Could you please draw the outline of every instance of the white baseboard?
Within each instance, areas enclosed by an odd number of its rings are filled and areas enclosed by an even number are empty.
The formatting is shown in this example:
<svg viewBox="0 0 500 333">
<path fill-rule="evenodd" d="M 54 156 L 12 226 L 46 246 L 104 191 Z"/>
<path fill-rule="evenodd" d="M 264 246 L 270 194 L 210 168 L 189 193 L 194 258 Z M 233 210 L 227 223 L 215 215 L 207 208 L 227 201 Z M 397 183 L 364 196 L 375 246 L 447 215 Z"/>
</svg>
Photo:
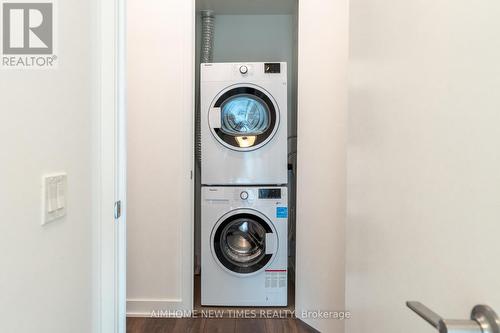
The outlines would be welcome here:
<svg viewBox="0 0 500 333">
<path fill-rule="evenodd" d="M 127 299 L 127 317 L 186 317 L 190 315 L 192 309 L 186 307 L 181 299 Z"/>
</svg>

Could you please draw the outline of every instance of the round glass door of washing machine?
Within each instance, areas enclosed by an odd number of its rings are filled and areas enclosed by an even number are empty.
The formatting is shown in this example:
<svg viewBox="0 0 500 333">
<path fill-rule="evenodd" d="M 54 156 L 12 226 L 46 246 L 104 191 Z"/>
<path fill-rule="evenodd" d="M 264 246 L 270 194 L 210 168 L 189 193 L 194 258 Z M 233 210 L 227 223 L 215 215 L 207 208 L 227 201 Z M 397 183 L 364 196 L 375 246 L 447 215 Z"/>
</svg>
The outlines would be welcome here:
<svg viewBox="0 0 500 333">
<path fill-rule="evenodd" d="M 257 149 L 263 146 L 271 140 L 276 133 L 279 125 L 279 110 L 277 105 L 272 96 L 263 89 L 257 86 L 248 84 L 242 85 L 232 86 L 221 93 L 216 97 L 209 111 L 209 123 L 210 129 L 215 138 L 222 144 L 228 148 L 240 151 L 249 151 Z"/>
<path fill-rule="evenodd" d="M 271 264 L 277 251 L 277 246 L 278 242 L 276 232 L 271 222 L 263 215 L 259 212 L 246 209 L 231 212 L 223 216 L 217 223 L 212 232 L 211 239 L 212 254 L 221 267 L 230 272 L 240 275 L 247 275 L 261 271 Z"/>
</svg>

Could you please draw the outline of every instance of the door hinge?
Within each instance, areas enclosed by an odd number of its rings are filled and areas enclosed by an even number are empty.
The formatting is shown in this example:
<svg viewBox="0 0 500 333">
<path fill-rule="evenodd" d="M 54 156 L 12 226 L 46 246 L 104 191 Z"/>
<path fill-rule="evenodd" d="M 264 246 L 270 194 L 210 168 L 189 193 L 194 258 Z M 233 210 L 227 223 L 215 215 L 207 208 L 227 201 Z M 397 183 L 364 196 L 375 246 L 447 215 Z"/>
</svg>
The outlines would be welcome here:
<svg viewBox="0 0 500 333">
<path fill-rule="evenodd" d="M 119 219 L 121 216 L 121 210 L 122 212 L 121 205 L 121 200 L 120 200 L 116 202 L 115 203 L 114 211 L 115 217 L 115 219 Z"/>
</svg>

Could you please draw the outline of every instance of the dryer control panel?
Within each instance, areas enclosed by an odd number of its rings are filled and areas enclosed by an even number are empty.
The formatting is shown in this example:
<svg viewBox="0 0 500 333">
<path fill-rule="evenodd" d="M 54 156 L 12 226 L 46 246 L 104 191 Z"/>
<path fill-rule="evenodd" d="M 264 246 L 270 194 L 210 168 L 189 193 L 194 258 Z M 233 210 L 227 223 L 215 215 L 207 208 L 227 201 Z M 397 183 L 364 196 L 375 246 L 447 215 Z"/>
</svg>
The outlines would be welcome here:
<svg viewBox="0 0 500 333">
<path fill-rule="evenodd" d="M 200 80 L 202 82 L 228 82 L 233 83 L 250 82 L 275 81 L 278 83 L 285 85 L 287 84 L 287 62 L 248 62 L 244 63 L 201 63 Z"/>
</svg>

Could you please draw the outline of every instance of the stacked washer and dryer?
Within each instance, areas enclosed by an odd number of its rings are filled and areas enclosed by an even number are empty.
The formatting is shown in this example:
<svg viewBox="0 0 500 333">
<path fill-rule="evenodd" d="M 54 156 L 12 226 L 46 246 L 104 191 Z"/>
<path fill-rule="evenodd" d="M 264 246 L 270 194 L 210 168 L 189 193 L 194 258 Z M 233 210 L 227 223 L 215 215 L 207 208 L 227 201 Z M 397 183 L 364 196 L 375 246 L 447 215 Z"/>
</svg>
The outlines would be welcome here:
<svg viewBox="0 0 500 333">
<path fill-rule="evenodd" d="M 209 306 L 287 306 L 288 221 L 287 173 L 287 76 L 286 63 L 201 63 L 200 82 L 201 132 L 201 304 Z"/>
</svg>

